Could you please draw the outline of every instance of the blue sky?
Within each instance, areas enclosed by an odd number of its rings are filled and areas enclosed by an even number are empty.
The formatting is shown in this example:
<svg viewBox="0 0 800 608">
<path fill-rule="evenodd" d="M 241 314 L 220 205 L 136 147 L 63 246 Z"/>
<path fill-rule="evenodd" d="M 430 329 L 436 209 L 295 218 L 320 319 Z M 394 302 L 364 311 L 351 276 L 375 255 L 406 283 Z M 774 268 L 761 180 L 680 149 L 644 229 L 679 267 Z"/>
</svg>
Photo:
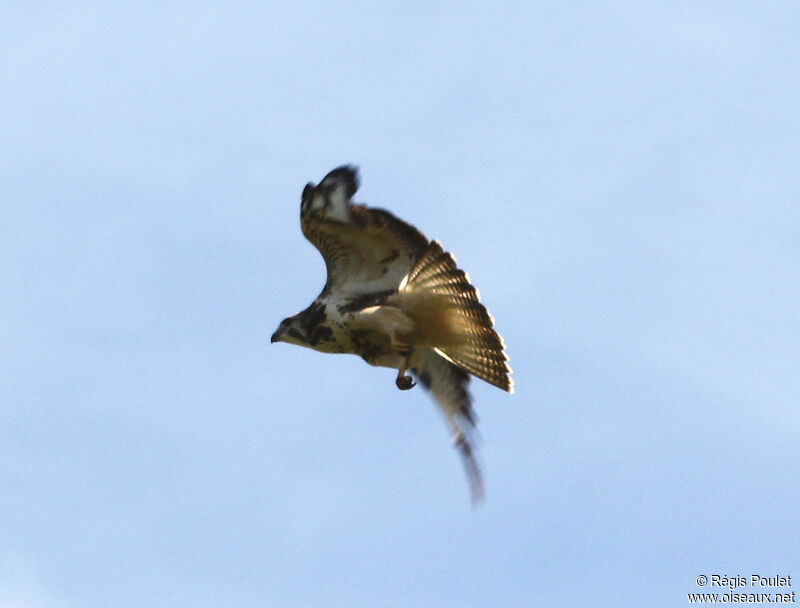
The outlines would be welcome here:
<svg viewBox="0 0 800 608">
<path fill-rule="evenodd" d="M 0 331 L 0 605 L 18 608 L 181 606 L 483 607 L 684 605 L 698 575 L 799 574 L 800 316 L 800 171 L 800 14 L 795 3 L 684 2 L 359 4 L 334 2 L 297 4 L 7 3 L 0 11 Z M 347 161 L 362 167 L 361 201 L 389 208 L 452 251 L 480 289 L 513 358 L 516 395 L 474 383 L 488 495 L 482 508 L 471 509 L 464 475 L 440 418 L 423 390 L 397 392 L 392 371 L 268 341 L 279 320 L 309 304 L 324 283 L 324 264 L 298 229 L 299 194 L 304 184 Z"/>
</svg>

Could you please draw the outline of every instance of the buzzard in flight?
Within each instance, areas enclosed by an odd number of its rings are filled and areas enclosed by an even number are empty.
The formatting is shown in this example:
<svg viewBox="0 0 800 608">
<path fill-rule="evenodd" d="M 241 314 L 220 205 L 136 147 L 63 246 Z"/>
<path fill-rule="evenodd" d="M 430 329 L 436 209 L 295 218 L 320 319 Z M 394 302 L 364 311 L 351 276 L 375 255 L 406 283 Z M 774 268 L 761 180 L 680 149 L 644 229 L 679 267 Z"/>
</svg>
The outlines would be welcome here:
<svg viewBox="0 0 800 608">
<path fill-rule="evenodd" d="M 349 353 L 358 355 L 371 365 L 398 369 L 396 387 L 405 391 L 416 385 L 408 371 L 432 394 L 452 430 L 454 442 L 464 462 L 474 501 L 482 497 L 481 473 L 475 455 L 474 429 L 476 420 L 467 388 L 471 374 L 512 394 L 513 385 L 502 339 L 493 329 L 493 319 L 480 302 L 478 292 L 450 254 L 436 241 L 429 241 L 420 231 L 386 211 L 350 202 L 358 187 L 358 169 L 349 165 L 334 169 L 317 185 L 307 183 L 302 194 L 300 216 L 303 235 L 319 250 L 327 266 L 327 280 L 320 294 L 308 308 L 283 320 L 270 339 L 307 347 L 326 353 Z"/>
</svg>

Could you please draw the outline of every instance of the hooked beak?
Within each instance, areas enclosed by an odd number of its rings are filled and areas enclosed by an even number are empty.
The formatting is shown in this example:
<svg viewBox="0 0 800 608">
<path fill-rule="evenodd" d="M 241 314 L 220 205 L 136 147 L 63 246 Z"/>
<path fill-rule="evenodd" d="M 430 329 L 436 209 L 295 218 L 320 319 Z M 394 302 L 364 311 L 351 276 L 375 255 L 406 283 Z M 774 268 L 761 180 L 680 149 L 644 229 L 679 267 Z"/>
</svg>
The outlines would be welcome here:
<svg viewBox="0 0 800 608">
<path fill-rule="evenodd" d="M 280 338 L 279 331 L 277 331 L 272 334 L 270 342 L 273 343 L 280 341 Z"/>
</svg>

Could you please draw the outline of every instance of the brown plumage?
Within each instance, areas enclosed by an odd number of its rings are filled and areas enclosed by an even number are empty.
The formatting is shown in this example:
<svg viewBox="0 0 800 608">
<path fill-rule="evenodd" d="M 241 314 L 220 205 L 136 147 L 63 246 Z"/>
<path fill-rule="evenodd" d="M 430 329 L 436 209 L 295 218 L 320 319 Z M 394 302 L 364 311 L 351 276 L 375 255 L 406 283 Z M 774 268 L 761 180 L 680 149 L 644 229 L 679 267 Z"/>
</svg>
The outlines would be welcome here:
<svg viewBox="0 0 800 608">
<path fill-rule="evenodd" d="M 356 168 L 344 165 L 330 172 L 318 185 L 307 184 L 301 196 L 301 226 L 303 234 L 322 253 L 328 276 L 320 296 L 305 310 L 282 321 L 271 341 L 284 341 L 324 352 L 358 354 L 370 364 L 398 369 L 397 386 L 402 389 L 412 388 L 414 382 L 405 373 L 409 369 L 433 396 L 448 423 L 467 472 L 474 501 L 482 497 L 483 485 L 473 435 L 476 420 L 467 388 L 471 374 L 507 392 L 514 392 L 503 341 L 493 328 L 493 321 L 466 273 L 458 267 L 454 258 L 436 241 L 429 241 L 420 231 L 386 211 L 351 202 L 359 186 Z"/>
<path fill-rule="evenodd" d="M 434 240 L 417 262 L 399 289 L 400 300 L 405 296 L 418 296 L 435 312 L 424 326 L 432 327 L 443 336 L 440 342 L 428 341 L 422 344 L 437 348 L 439 353 L 462 369 L 483 380 L 513 394 L 513 385 L 502 339 L 493 329 L 494 320 L 480 302 L 478 290 L 469 282 L 469 278 L 463 270 L 459 269 L 453 256 L 442 249 L 441 244 Z"/>
</svg>

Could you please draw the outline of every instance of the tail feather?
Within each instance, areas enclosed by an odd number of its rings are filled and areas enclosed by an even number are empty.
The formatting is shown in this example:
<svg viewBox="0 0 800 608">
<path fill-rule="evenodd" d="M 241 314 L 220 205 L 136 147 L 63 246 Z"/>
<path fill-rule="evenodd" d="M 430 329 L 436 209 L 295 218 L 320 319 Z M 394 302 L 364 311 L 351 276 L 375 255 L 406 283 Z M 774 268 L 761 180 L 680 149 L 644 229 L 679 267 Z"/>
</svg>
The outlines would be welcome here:
<svg viewBox="0 0 800 608">
<path fill-rule="evenodd" d="M 465 371 L 491 384 L 509 392 L 513 392 L 513 382 L 510 377 L 511 370 L 507 363 L 508 359 L 502 339 L 493 328 L 493 319 L 484 306 L 480 303 L 478 290 L 470 283 L 467 274 L 457 267 L 454 257 L 443 250 L 438 241 L 433 241 L 412 269 L 401 286 L 401 294 L 432 294 L 453 313 L 442 317 L 451 325 L 442 334 L 459 336 L 457 341 L 449 340 L 447 344 L 435 345 L 438 353 Z"/>
<path fill-rule="evenodd" d="M 421 359 L 417 367 L 412 370 L 423 386 L 431 392 L 451 431 L 454 445 L 459 451 L 470 486 L 473 504 L 477 506 L 482 501 L 484 492 L 481 467 L 477 455 L 477 447 L 478 439 L 475 427 L 477 420 L 472 408 L 472 402 L 468 389 L 470 378 L 466 372 L 440 356 L 432 349 L 422 348 Z"/>
</svg>

